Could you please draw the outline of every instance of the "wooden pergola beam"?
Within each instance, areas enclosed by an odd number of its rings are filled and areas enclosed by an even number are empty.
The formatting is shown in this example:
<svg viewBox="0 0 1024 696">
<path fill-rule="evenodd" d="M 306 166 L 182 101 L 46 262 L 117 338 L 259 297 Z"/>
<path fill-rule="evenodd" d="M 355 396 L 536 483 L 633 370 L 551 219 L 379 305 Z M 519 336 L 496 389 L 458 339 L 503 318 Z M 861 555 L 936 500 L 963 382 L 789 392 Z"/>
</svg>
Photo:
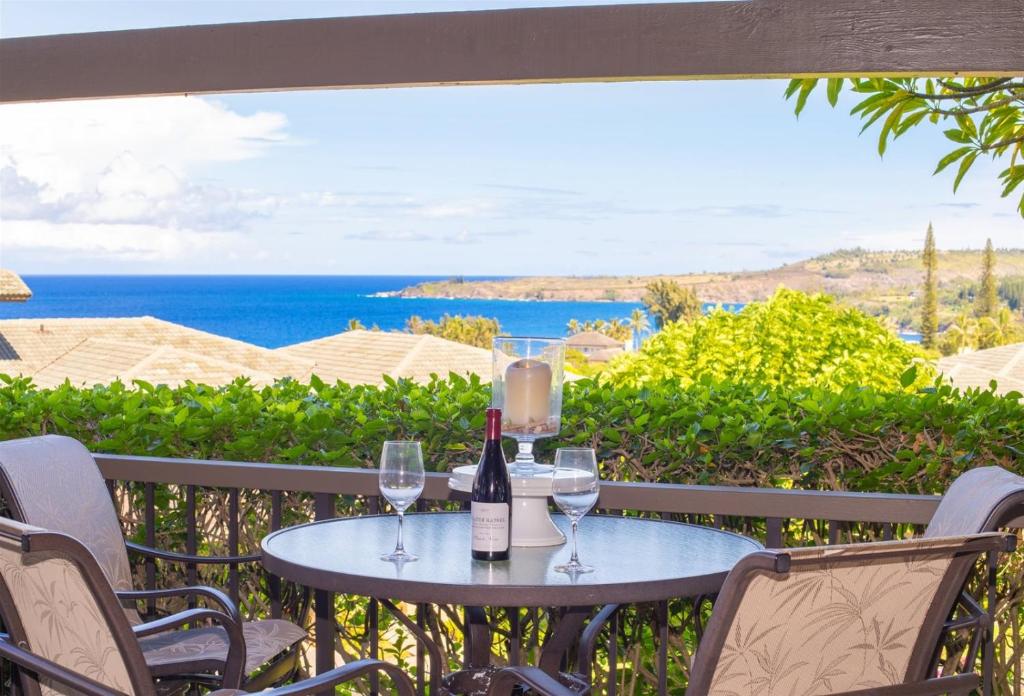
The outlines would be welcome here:
<svg viewBox="0 0 1024 696">
<path fill-rule="evenodd" d="M 747 1 L 622 5 L 434 13 L 260 22 L 0 39 L 0 102 L 204 93 L 470 84 L 878 75 L 1014 75 L 1024 73 L 1024 0 L 751 0 Z"/>
</svg>

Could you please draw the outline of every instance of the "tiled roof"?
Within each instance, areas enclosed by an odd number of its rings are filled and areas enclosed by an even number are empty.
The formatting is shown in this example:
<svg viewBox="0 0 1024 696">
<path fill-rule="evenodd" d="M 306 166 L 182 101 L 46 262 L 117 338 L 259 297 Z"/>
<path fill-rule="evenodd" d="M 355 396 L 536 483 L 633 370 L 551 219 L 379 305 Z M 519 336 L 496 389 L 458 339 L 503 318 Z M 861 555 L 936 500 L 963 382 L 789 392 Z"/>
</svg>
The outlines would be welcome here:
<svg viewBox="0 0 1024 696">
<path fill-rule="evenodd" d="M 1010 391 L 1018 391 L 1024 393 L 1024 342 L 942 358 L 938 363 L 939 370 L 950 379 L 953 385 L 962 389 L 977 387 L 987 389 L 990 381 L 995 380 L 997 384 L 997 393 L 1006 393 Z"/>
<path fill-rule="evenodd" d="M 621 346 L 617 348 L 609 348 L 597 350 L 589 354 L 587 357 L 590 362 L 607 362 L 624 352 Z"/>
<path fill-rule="evenodd" d="M 291 376 L 301 380 L 309 377 L 312 365 L 251 344 L 219 336 L 151 317 L 110 319 L 26 319 L 0 320 L 0 372 L 32 376 L 39 386 L 54 386 L 69 378 L 73 384 L 108 383 L 117 377 L 125 381 L 140 379 L 157 384 L 179 385 L 187 380 L 214 385 L 224 384 L 239 376 L 248 376 L 258 384 L 270 383 L 277 377 Z"/>
<path fill-rule="evenodd" d="M 404 377 L 419 381 L 427 381 L 432 373 L 444 377 L 450 372 L 461 374 L 475 373 L 486 381 L 490 380 L 492 369 L 492 353 L 487 350 L 427 335 L 357 330 L 280 348 L 276 352 L 295 359 L 313 363 L 313 372 L 326 381 L 340 380 L 352 384 L 380 384 L 384 374 L 394 378 Z"/>
<path fill-rule="evenodd" d="M 0 269 L 0 302 L 22 302 L 28 300 L 32 295 L 31 290 L 17 274 L 12 271 L 4 269 Z"/>
<path fill-rule="evenodd" d="M 618 341 L 604 334 L 594 331 L 585 331 L 570 336 L 566 341 L 567 346 L 574 348 L 578 347 L 607 348 L 613 348 L 617 347 L 621 349 L 624 345 L 624 341 Z"/>
</svg>

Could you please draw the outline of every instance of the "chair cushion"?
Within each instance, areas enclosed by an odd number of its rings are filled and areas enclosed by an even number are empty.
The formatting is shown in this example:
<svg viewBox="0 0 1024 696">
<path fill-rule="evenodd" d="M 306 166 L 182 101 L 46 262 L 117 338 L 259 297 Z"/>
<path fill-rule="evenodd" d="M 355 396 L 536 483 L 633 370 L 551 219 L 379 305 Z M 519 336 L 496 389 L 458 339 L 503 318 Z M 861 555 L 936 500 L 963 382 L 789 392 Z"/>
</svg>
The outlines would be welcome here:
<svg viewBox="0 0 1024 696">
<path fill-rule="evenodd" d="M 206 627 L 188 630 L 176 630 L 141 638 L 140 643 L 145 659 L 154 677 L 170 676 L 186 672 L 219 669 L 226 661 L 228 650 L 228 640 L 226 632 L 221 627 Z M 306 637 L 305 631 L 289 621 L 278 619 L 272 619 L 244 623 L 243 630 L 246 646 L 246 674 L 252 673 L 276 656 Z"/>
</svg>

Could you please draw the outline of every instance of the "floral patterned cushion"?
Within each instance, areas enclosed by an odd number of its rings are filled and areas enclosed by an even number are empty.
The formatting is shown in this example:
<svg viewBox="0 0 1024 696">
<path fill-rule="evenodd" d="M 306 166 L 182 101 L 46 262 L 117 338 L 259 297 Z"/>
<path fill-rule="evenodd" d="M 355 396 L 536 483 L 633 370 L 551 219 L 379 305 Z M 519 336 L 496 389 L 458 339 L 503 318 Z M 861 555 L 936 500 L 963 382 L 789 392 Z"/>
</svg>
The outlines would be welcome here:
<svg viewBox="0 0 1024 696">
<path fill-rule="evenodd" d="M 227 657 L 229 643 L 226 632 L 220 627 L 205 627 L 196 629 L 170 631 L 140 639 L 140 645 L 147 663 L 155 677 L 179 674 L 186 668 L 190 670 L 214 670 L 223 665 Z M 250 673 L 306 637 L 305 631 L 288 621 L 271 619 L 244 623 L 243 630 L 246 646 L 246 672 Z"/>
<path fill-rule="evenodd" d="M 127 666 L 115 641 L 113 632 L 75 563 L 58 553 L 23 553 L 18 543 L 3 536 L 0 540 L 0 575 L 9 591 L 25 633 L 29 651 L 87 677 L 126 693 L 134 692 Z M 61 696 L 78 693 L 65 686 L 51 683 L 46 679 L 39 681 L 42 696 Z"/>
<path fill-rule="evenodd" d="M 867 559 L 859 563 L 833 564 L 831 560 L 873 553 L 880 547 L 898 543 L 926 548 L 930 545 L 948 544 L 948 538 L 789 550 L 794 566 L 787 574 L 755 573 L 729 626 L 708 691 L 712 696 L 754 696 L 760 694 L 795 694 L 813 696 L 899 684 L 906 678 L 910 658 L 928 610 L 951 563 L 950 553 L 925 555 L 911 559 L 901 556 Z M 808 567 L 797 565 L 802 558 L 822 561 Z"/>
</svg>

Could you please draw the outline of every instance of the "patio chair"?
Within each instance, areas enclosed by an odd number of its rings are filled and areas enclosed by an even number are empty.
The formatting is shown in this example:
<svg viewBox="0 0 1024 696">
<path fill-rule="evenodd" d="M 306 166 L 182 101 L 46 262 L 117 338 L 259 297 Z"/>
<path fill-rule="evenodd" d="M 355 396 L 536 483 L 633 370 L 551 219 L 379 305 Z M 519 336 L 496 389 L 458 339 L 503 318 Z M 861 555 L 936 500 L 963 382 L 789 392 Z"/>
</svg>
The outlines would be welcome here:
<svg viewBox="0 0 1024 696">
<path fill-rule="evenodd" d="M 922 536 L 926 538 L 969 535 L 997 531 L 1014 519 L 1024 515 L 1024 478 L 996 465 L 971 469 L 957 477 L 947 490 Z M 988 694 L 991 686 L 992 640 L 990 628 L 995 621 L 990 609 L 995 605 L 994 593 L 989 598 L 990 613 L 982 611 L 974 598 L 965 591 L 960 596 L 956 609 L 961 616 L 948 622 L 947 633 L 974 631 L 965 662 L 972 663 L 979 649 L 979 640 L 985 644 L 982 654 L 984 693 Z M 584 630 L 577 657 L 577 673 L 571 676 L 577 680 L 589 681 L 589 674 L 597 640 L 602 629 L 618 610 L 618 605 L 605 605 Z M 995 573 L 996 554 L 990 554 L 989 573 Z M 966 583 L 971 567 L 963 567 L 962 584 Z M 994 592 L 994 579 L 988 586 Z"/>
<path fill-rule="evenodd" d="M 258 561 L 259 556 L 229 559 L 194 556 L 153 549 L 125 541 L 108 489 L 91 454 L 80 442 L 64 436 L 46 436 L 0 442 L 0 490 L 10 516 L 19 521 L 74 536 L 95 556 L 106 578 L 120 599 L 126 619 L 135 629 L 141 651 L 153 677 L 165 681 L 181 680 L 213 687 L 228 686 L 257 690 L 289 680 L 298 668 L 299 648 L 306 631 L 287 620 L 273 619 L 242 623 L 237 607 L 223 592 L 203 586 L 134 591 L 127 550 L 179 563 L 196 563 Z M 186 622 L 172 623 L 186 611 L 158 621 L 170 621 L 177 630 L 152 631 L 153 622 L 144 622 L 135 605 L 140 601 L 176 596 L 202 599 L 215 604 L 241 626 L 239 635 L 233 635 L 222 627 L 181 628 Z M 239 680 L 229 680 L 232 655 L 241 655 L 243 669 Z"/>
<path fill-rule="evenodd" d="M 975 673 L 937 676 L 932 673 L 934 648 L 961 588 L 960 574 L 983 554 L 1012 549 L 1013 537 L 990 533 L 964 537 L 948 537 L 758 552 L 743 558 L 728 575 L 693 661 L 687 696 L 754 696 L 765 693 L 798 693 L 807 696 L 875 696 L 968 694 L 981 683 Z M 509 667 L 493 678 L 488 696 L 509 696 L 522 684 L 545 696 L 570 696 L 570 692 L 537 667 Z"/>
<path fill-rule="evenodd" d="M 138 628 L 132 626 L 98 561 L 82 543 L 70 536 L 6 519 L 0 519 L 0 601 L 9 635 L 0 636 L 0 656 L 16 664 L 24 696 L 156 696 L 153 678 L 138 640 Z M 332 690 L 336 686 L 360 677 L 383 673 L 392 679 L 397 696 L 414 696 L 412 682 L 399 668 L 377 660 L 360 660 L 298 683 L 265 692 L 270 696 L 297 696 Z M 227 613 L 211 609 L 191 609 L 158 622 L 166 629 L 183 623 L 216 622 L 232 635 L 241 636 L 241 625 Z M 240 675 L 242 653 L 239 642 L 229 661 Z M 248 693 L 235 688 L 215 692 L 222 696 Z"/>
<path fill-rule="evenodd" d="M 996 465 L 971 469 L 957 477 L 946 492 L 925 530 L 923 538 L 973 534 L 995 531 L 1004 527 L 1014 519 L 1024 514 L 1024 478 Z M 950 647 L 950 653 L 968 665 L 975 665 L 980 649 L 982 660 L 982 695 L 989 696 L 993 686 L 994 653 L 993 630 L 997 600 L 996 587 L 997 562 L 995 554 L 991 554 L 988 560 L 984 585 L 987 591 L 987 611 L 983 611 L 975 597 L 968 592 L 969 578 L 972 567 L 964 568 L 961 580 L 962 592 L 947 621 L 947 631 L 941 638 L 935 654 L 936 665 L 941 661 L 943 647 Z M 962 643 L 957 643 L 954 636 L 962 636 Z"/>
</svg>

